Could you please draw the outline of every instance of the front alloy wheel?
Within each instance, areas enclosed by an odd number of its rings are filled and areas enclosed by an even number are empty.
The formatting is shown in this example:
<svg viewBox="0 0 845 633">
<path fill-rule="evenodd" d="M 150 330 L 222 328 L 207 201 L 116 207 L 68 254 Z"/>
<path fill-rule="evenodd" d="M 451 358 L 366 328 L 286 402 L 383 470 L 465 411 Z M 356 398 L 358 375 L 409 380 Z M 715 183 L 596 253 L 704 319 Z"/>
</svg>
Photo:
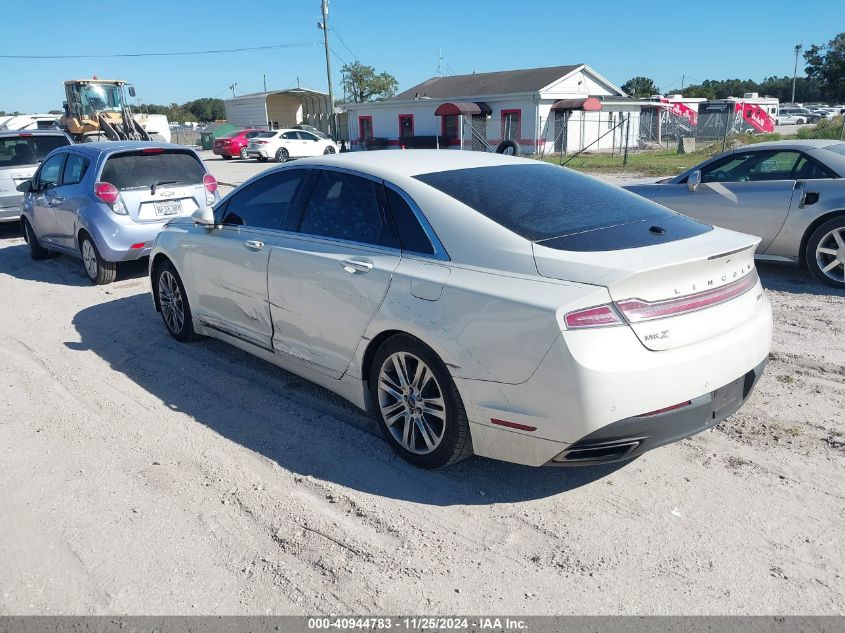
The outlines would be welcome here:
<svg viewBox="0 0 845 633">
<path fill-rule="evenodd" d="M 165 262 L 156 269 L 155 286 L 162 318 L 166 328 L 173 337 L 182 342 L 194 339 L 196 335 L 193 328 L 191 312 L 187 299 L 186 293 L 178 274 L 170 262 Z"/>
<path fill-rule="evenodd" d="M 325 155 L 335 154 L 336 152 L 334 147 L 330 145 L 329 145 L 325 148 L 324 152 L 324 156 Z"/>
<path fill-rule="evenodd" d="M 289 157 L 288 151 L 284 148 L 279 148 L 275 154 L 275 158 L 277 162 L 286 162 Z"/>
<path fill-rule="evenodd" d="M 248 158 L 247 149 L 248 148 L 244 147 L 240 150 L 240 158 L 242 159 L 246 159 Z"/>
</svg>

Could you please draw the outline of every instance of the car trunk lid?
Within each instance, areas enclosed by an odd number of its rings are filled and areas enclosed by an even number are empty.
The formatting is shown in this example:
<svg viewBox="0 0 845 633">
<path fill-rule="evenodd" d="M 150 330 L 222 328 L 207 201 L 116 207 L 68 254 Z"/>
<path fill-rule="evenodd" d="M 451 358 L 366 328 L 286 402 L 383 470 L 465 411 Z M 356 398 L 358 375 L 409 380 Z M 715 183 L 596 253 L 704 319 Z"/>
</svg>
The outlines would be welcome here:
<svg viewBox="0 0 845 633">
<path fill-rule="evenodd" d="M 702 341 L 725 332 L 750 319 L 756 311 L 761 297 L 753 257 L 759 238 L 717 228 L 712 231 L 685 239 L 634 248 L 606 251 L 566 251 L 539 243 L 534 244 L 535 263 L 541 276 L 603 286 L 607 288 L 616 309 L 623 316 L 645 347 L 657 351 L 670 349 Z"/>
</svg>

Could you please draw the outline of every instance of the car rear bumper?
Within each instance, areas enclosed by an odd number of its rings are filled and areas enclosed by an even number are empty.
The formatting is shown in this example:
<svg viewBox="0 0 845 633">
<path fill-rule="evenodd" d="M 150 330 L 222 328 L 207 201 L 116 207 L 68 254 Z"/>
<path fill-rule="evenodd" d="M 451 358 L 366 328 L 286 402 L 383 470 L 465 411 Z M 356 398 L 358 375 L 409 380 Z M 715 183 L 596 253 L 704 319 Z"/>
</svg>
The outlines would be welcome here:
<svg viewBox="0 0 845 633">
<path fill-rule="evenodd" d="M 721 335 L 693 344 L 658 352 L 647 350 L 628 326 L 564 332 L 557 339 L 531 377 L 519 385 L 454 377 L 470 422 L 475 454 L 539 467 L 575 447 L 609 441 L 635 439 L 627 454 L 605 455 L 604 461 L 628 458 L 655 447 L 704 430 L 733 413 L 747 397 L 767 359 L 771 347 L 772 327 L 771 307 L 762 292 L 753 317 Z M 650 416 L 645 414 L 686 402 L 691 403 L 682 409 Z M 735 400 L 737 384 L 742 386 L 741 399 Z M 653 424 L 665 422 L 665 426 L 654 430 Z M 737 404 L 733 410 L 727 403 Z"/>
<path fill-rule="evenodd" d="M 262 149 L 257 149 L 247 148 L 247 155 L 251 157 L 258 157 L 269 158 L 270 156 L 268 150 Z"/>
<path fill-rule="evenodd" d="M 232 156 L 239 155 L 232 148 L 228 147 L 216 147 L 212 149 L 213 154 L 223 156 Z"/>
</svg>

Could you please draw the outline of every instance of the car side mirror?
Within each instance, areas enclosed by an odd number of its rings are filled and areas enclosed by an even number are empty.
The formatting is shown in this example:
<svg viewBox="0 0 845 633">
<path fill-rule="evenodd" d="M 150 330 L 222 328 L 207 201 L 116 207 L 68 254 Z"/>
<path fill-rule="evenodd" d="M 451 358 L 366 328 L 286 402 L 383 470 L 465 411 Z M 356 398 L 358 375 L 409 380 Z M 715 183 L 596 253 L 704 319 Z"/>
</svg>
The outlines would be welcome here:
<svg viewBox="0 0 845 633">
<path fill-rule="evenodd" d="M 701 170 L 694 170 L 689 176 L 687 180 L 687 185 L 690 192 L 695 192 L 701 183 Z"/>
<path fill-rule="evenodd" d="M 135 97 L 136 95 L 136 91 L 134 85 L 129 85 L 128 88 L 128 92 L 131 97 Z"/>
<path fill-rule="evenodd" d="M 27 179 L 17 185 L 16 190 L 24 194 L 29 193 L 32 189 L 33 184 L 31 180 Z"/>
<path fill-rule="evenodd" d="M 201 207 L 194 212 L 191 217 L 193 221 L 197 224 L 210 227 L 216 226 L 216 222 L 213 208 L 208 206 Z"/>
</svg>

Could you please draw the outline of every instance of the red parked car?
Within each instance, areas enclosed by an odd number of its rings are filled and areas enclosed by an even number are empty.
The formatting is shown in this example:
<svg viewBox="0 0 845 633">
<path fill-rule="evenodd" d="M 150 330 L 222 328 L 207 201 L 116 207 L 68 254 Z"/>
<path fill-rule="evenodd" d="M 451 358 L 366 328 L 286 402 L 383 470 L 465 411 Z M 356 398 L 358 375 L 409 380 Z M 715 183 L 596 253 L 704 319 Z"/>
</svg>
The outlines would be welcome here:
<svg viewBox="0 0 845 633">
<path fill-rule="evenodd" d="M 246 153 L 246 148 L 248 141 L 262 131 L 257 129 L 245 129 L 243 130 L 235 130 L 215 140 L 213 147 L 213 153 L 221 156 L 225 159 L 230 159 L 234 157 L 247 158 Z"/>
</svg>

